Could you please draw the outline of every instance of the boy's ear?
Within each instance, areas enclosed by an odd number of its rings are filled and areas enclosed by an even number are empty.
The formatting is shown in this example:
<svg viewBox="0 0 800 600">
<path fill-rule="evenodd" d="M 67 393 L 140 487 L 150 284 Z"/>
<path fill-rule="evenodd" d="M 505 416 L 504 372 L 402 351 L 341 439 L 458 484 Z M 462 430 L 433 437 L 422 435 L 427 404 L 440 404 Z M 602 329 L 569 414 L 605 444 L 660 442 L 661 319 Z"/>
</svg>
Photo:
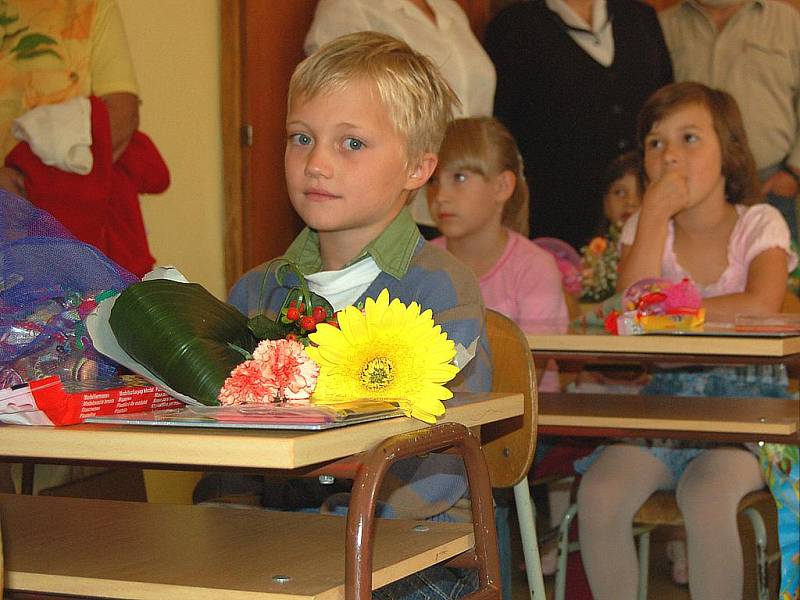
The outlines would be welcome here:
<svg viewBox="0 0 800 600">
<path fill-rule="evenodd" d="M 516 175 L 510 170 L 505 170 L 496 176 L 494 182 L 495 200 L 504 205 L 509 200 L 515 189 L 517 181 Z"/>
<path fill-rule="evenodd" d="M 409 175 L 407 185 L 407 189 L 412 190 L 422 187 L 429 179 L 435 170 L 438 163 L 438 155 L 429 152 L 423 154 L 417 161 Z"/>
</svg>

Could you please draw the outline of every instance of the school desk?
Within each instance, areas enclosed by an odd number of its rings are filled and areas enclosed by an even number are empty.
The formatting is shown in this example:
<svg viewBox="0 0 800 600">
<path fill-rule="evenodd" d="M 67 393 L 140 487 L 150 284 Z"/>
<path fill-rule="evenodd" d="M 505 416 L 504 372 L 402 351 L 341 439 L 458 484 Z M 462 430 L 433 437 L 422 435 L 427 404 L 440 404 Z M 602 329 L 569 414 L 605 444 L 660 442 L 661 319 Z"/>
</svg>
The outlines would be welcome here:
<svg viewBox="0 0 800 600">
<path fill-rule="evenodd" d="M 726 398 L 655 396 L 601 394 L 540 393 L 539 433 L 543 434 L 600 437 L 661 437 L 739 442 L 769 441 L 796 444 L 800 441 L 800 403 L 796 400 L 783 400 L 768 398 Z M 711 329 L 702 335 L 656 335 L 614 336 L 598 330 L 584 329 L 577 332 L 557 333 L 540 330 L 527 336 L 537 365 L 554 358 L 560 365 L 601 363 L 644 364 L 666 363 L 696 365 L 736 365 L 784 363 L 795 376 L 800 364 L 800 336 L 777 337 L 736 334 L 727 328 Z"/>
<path fill-rule="evenodd" d="M 195 506 L 176 506 L 80 499 L 0 495 L 0 524 L 4 541 L 5 585 L 8 589 L 117 598 L 266 599 L 332 599 L 369 597 L 352 585 L 342 583 L 342 572 L 351 573 L 352 552 L 365 534 L 363 525 L 355 531 L 340 517 Z M 95 464 L 131 464 L 170 468 L 278 469 L 288 471 L 308 468 L 377 448 L 367 456 L 396 451 L 381 444 L 388 437 L 399 433 L 409 448 L 433 429 L 416 420 L 401 417 L 318 432 L 171 428 L 88 424 L 59 428 L 0 425 L 0 460 Z M 375 588 L 447 559 L 468 553 L 477 542 L 472 525 L 376 519 L 372 578 Z M 443 421 L 473 427 L 523 414 L 522 394 L 458 394 L 449 402 Z M 491 498 L 480 509 L 485 514 L 491 514 Z M 478 444 L 469 436 L 480 455 Z"/>
</svg>

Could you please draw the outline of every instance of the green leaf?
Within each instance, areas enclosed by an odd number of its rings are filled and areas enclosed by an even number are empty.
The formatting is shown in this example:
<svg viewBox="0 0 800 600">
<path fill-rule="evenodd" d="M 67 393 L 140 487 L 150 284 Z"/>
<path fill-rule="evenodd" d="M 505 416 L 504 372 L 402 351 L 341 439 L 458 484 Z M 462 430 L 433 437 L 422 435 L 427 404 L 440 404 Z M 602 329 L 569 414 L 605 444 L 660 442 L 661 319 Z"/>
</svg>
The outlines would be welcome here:
<svg viewBox="0 0 800 600">
<path fill-rule="evenodd" d="M 11 51 L 11 52 L 25 54 L 38 49 L 42 45 L 57 45 L 57 41 L 54 39 L 46 35 L 37 33 L 32 33 L 22 37 Z"/>
<path fill-rule="evenodd" d="M 10 16 L 4 13 L 5 14 L 0 14 L 0 27 L 5 27 L 19 20 L 19 16 Z"/>
<path fill-rule="evenodd" d="M 123 291 L 117 299 L 108 321 L 121 347 L 131 356 L 175 390 L 208 405 L 218 405 L 217 396 L 225 380 L 235 366 L 243 362 L 243 355 L 232 345 L 251 353 L 257 342 L 247 325 L 247 318 L 232 306 L 220 301 L 199 285 L 163 280 L 138 281 Z"/>
<path fill-rule="evenodd" d="M 257 315 L 249 320 L 247 326 L 257 339 L 262 340 L 275 340 L 284 338 L 286 334 L 290 332 L 292 327 L 277 322 L 270 319 L 264 315 Z"/>
<path fill-rule="evenodd" d="M 39 56 L 46 55 L 51 55 L 55 57 L 60 60 L 61 56 L 53 50 L 49 49 L 43 49 L 27 52 L 21 53 L 17 53 L 16 58 L 18 60 L 27 60 L 35 58 Z"/>
<path fill-rule="evenodd" d="M 228 346 L 243 356 L 245 360 L 250 360 L 254 357 L 250 352 L 232 343 L 228 343 Z"/>
</svg>

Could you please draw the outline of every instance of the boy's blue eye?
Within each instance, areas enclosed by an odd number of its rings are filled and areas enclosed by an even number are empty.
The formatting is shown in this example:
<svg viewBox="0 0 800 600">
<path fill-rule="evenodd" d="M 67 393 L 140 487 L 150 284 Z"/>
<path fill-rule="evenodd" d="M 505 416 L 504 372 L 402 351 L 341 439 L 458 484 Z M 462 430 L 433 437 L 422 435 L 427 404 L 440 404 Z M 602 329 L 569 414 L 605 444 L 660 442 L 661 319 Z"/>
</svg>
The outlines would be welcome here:
<svg viewBox="0 0 800 600">
<path fill-rule="evenodd" d="M 695 134 L 691 133 L 686 133 L 684 137 L 685 141 L 689 143 L 693 143 L 698 141 L 699 137 Z"/>
<path fill-rule="evenodd" d="M 312 143 L 312 139 L 309 135 L 302 133 L 297 133 L 289 136 L 290 142 L 300 145 L 309 145 Z"/>
<path fill-rule="evenodd" d="M 660 139 L 655 138 L 651 138 L 651 139 L 646 140 L 646 147 L 652 149 L 657 149 L 661 147 L 662 143 Z"/>
<path fill-rule="evenodd" d="M 350 137 L 345 139 L 345 145 L 346 149 L 355 151 L 360 150 L 364 147 L 364 143 L 359 139 Z"/>
<path fill-rule="evenodd" d="M 460 183 L 465 182 L 467 179 L 467 175 L 464 173 L 454 173 L 453 176 L 453 180 Z"/>
</svg>

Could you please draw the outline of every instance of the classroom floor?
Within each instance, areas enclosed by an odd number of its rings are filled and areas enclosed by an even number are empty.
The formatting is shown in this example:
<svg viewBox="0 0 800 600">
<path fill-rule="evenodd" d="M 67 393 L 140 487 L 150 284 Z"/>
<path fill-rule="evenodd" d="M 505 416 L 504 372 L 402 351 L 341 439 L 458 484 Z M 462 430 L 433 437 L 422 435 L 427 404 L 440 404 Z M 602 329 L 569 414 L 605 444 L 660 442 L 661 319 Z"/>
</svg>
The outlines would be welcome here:
<svg viewBox="0 0 800 600">
<path fill-rule="evenodd" d="M 650 575 L 648 587 L 648 599 L 653 600 L 690 600 L 688 587 L 675 585 L 671 580 L 669 562 L 664 553 L 664 541 L 653 540 L 651 547 L 651 554 Z M 525 573 L 517 569 L 514 574 L 512 588 L 513 600 L 530 600 Z M 545 577 L 545 584 L 548 600 L 553 600 L 554 577 Z M 515 543 L 512 549 L 516 561 L 521 560 L 522 552 L 517 535 Z"/>
<path fill-rule="evenodd" d="M 648 600 L 689 600 L 690 598 L 687 586 L 679 586 L 672 582 L 670 572 L 670 564 L 665 554 L 665 542 L 656 530 L 652 535 L 651 547 L 650 574 L 648 586 Z M 515 567 L 523 565 L 522 551 L 518 526 L 515 520 L 514 511 L 512 511 L 512 522 L 511 526 L 513 562 L 515 568 L 513 572 L 512 591 L 513 600 L 531 600 L 524 571 Z M 545 585 L 548 600 L 553 599 L 554 576 L 545 577 Z"/>
<path fill-rule="evenodd" d="M 690 600 L 688 586 L 681 586 L 671 582 L 671 565 L 665 554 L 665 545 L 672 532 L 664 528 L 658 528 L 651 533 L 651 545 L 648 587 L 648 600 Z M 515 511 L 511 510 L 511 522 L 513 565 L 512 596 L 513 600 L 530 600 L 526 576 L 522 567 L 523 563 L 522 551 Z M 755 576 L 754 553 L 746 549 L 745 554 L 745 568 L 744 599 L 756 599 Z M 768 554 L 777 552 L 777 544 L 774 533 L 776 529 L 774 511 L 768 513 L 762 512 L 767 527 L 768 537 Z M 767 576 L 771 593 L 777 596 L 777 591 L 779 576 L 779 563 L 770 565 Z M 742 529 L 742 522 L 740 519 L 740 529 L 744 548 L 749 549 L 753 547 L 752 535 L 750 531 Z M 545 577 L 545 585 L 548 600 L 553 600 L 554 576 Z M 568 600 L 592 600 L 589 598 L 570 597 L 568 580 Z M 540 523 L 539 532 L 547 529 L 547 523 Z M 538 506 L 544 498 L 534 498 Z M 538 514 L 540 520 L 546 520 L 546 515 Z"/>
</svg>

